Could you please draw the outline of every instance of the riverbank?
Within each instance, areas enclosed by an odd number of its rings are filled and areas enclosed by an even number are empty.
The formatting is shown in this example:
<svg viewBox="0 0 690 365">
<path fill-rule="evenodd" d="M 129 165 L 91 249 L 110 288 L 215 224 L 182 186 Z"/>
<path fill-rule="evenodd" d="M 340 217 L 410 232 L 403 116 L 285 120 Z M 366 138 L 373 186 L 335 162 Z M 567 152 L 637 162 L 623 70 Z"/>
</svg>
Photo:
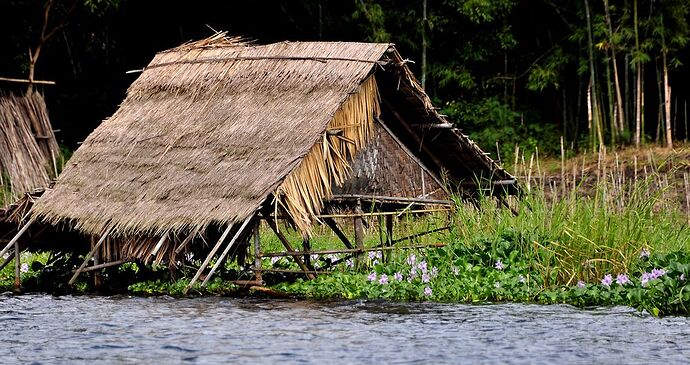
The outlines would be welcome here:
<svg viewBox="0 0 690 365">
<path fill-rule="evenodd" d="M 450 230 L 412 240 L 414 244 L 444 243 L 445 247 L 386 252 L 374 251 L 363 254 L 359 264 L 343 255 L 323 255 L 311 259 L 316 269 L 325 270 L 335 262 L 342 261 L 329 272 L 309 281 L 286 275 L 263 276 L 274 293 L 317 299 L 354 298 L 471 303 L 503 302 L 564 303 L 580 307 L 625 305 L 657 315 L 690 314 L 690 230 L 683 199 L 672 199 L 667 187 L 679 185 L 687 172 L 678 158 L 668 159 L 653 170 L 651 165 L 645 165 L 647 173 L 628 179 L 617 179 L 624 169 L 619 157 L 618 170 L 605 168 L 609 163 L 599 163 L 599 182 L 586 190 L 583 182 L 565 184 L 577 187 L 555 195 L 551 184 L 540 184 L 532 177 L 530 188 L 519 201 L 511 200 L 511 209 L 497 209 L 494 199 L 484 197 L 476 205 L 459 203 L 451 218 Z M 199 258 L 190 257 L 188 262 L 180 263 L 179 279 L 172 280 L 167 267 L 130 264 L 102 271 L 103 281 L 108 290 L 144 295 L 159 294 L 180 295 L 200 263 Z M 47 254 L 23 258 L 22 278 L 24 289 L 63 292 L 92 290 L 92 278 L 82 277 L 74 290 L 65 286 L 70 269 L 80 262 L 77 258 L 61 258 L 53 262 Z M 230 279 L 250 279 L 251 269 L 231 264 L 221 270 L 219 277 L 203 288 L 197 286 L 191 293 L 222 295 L 247 292 L 230 283 Z M 400 217 L 397 226 L 403 235 L 448 224 L 448 217 L 431 215 L 422 217 Z M 298 268 L 287 259 L 266 259 L 263 267 L 289 270 Z M 7 290 L 13 286 L 13 269 L 10 265 L 0 272 L 0 286 Z M 329 249 L 338 239 L 326 236 L 312 240 L 313 249 Z M 378 245 L 377 232 L 369 232 L 367 247 Z M 268 250 L 281 243 L 262 240 Z M 582 176 L 597 175 L 590 171 Z M 682 179 L 669 179 L 670 174 Z M 658 161 L 653 155 L 648 161 Z M 629 171 L 625 176 L 634 177 Z"/>
</svg>

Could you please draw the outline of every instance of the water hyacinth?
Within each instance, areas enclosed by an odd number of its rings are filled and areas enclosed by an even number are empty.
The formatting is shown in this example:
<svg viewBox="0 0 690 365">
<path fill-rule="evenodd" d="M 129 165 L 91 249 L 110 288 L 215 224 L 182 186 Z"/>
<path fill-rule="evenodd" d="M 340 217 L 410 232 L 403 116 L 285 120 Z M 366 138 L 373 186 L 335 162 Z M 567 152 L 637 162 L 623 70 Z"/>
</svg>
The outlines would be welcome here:
<svg viewBox="0 0 690 365">
<path fill-rule="evenodd" d="M 498 270 L 503 270 L 504 268 L 504 266 L 501 260 L 499 258 L 495 263 L 494 267 Z"/>
<path fill-rule="evenodd" d="M 423 273 L 421 279 L 423 283 L 428 283 L 430 281 L 430 277 L 428 273 Z"/>
<path fill-rule="evenodd" d="M 377 276 L 376 272 L 373 272 L 369 274 L 367 278 L 370 282 L 376 281 L 377 277 Z"/>
<path fill-rule="evenodd" d="M 394 277 L 395 280 L 400 282 L 401 281 L 403 280 L 403 276 L 402 273 L 398 272 L 396 272 L 393 277 Z"/>
<path fill-rule="evenodd" d="M 629 279 L 628 275 L 624 274 L 618 274 L 616 280 L 617 284 L 618 284 L 622 286 L 632 283 L 631 282 Z"/>
<path fill-rule="evenodd" d="M 433 295 L 433 292 L 431 288 L 427 286 L 428 287 L 425 287 L 424 291 L 424 295 L 427 297 L 429 297 Z"/>
<path fill-rule="evenodd" d="M 310 255 L 310 260 L 313 261 L 317 261 L 319 259 L 319 255 L 317 254 L 314 254 Z"/>
<path fill-rule="evenodd" d="M 281 260 L 281 257 L 272 257 L 270 261 L 272 265 L 274 265 Z"/>
<path fill-rule="evenodd" d="M 29 265 L 26 263 L 22 263 L 20 267 L 20 272 L 25 273 L 29 271 Z"/>
<path fill-rule="evenodd" d="M 368 257 L 370 260 L 374 260 L 376 257 L 376 253 L 374 251 L 370 251 L 369 253 L 368 251 Z"/>
<path fill-rule="evenodd" d="M 663 269 L 656 269 L 656 268 L 651 271 L 651 278 L 653 279 L 657 279 L 662 276 L 666 274 L 666 271 Z"/>
<path fill-rule="evenodd" d="M 580 279 L 577 283 L 577 287 L 580 288 L 585 288 L 586 286 L 585 282 L 581 280 Z"/>
<path fill-rule="evenodd" d="M 679 280 L 681 281 L 685 281 L 686 279 L 686 278 L 684 273 L 681 273 L 680 277 L 679 275 Z"/>
<path fill-rule="evenodd" d="M 384 285 L 388 284 L 388 276 L 385 274 L 381 274 L 379 281 L 379 284 Z"/>
<path fill-rule="evenodd" d="M 432 267 L 430 274 L 431 278 L 434 278 L 438 276 L 438 268 L 436 267 Z"/>
<path fill-rule="evenodd" d="M 455 266 L 453 266 L 452 269 L 451 268 L 453 274 L 457 276 L 458 274 L 459 276 L 459 268 Z"/>
<path fill-rule="evenodd" d="M 526 281 L 525 277 L 523 275 L 519 275 L 518 280 L 519 282 L 524 284 Z"/>
<path fill-rule="evenodd" d="M 345 265 L 349 268 L 353 268 L 354 266 L 354 260 L 350 258 L 345 261 Z"/>
<path fill-rule="evenodd" d="M 417 266 L 418 269 L 423 273 L 427 273 L 427 263 L 425 261 L 421 261 Z"/>
<path fill-rule="evenodd" d="M 645 287 L 646 287 L 649 281 L 653 279 L 651 273 L 645 272 L 644 272 L 641 277 L 640 281 L 642 286 Z"/>
<path fill-rule="evenodd" d="M 601 281 L 601 284 L 609 288 L 613 281 L 612 275 L 607 273 Z"/>
<path fill-rule="evenodd" d="M 496 281 L 498 282 L 494 282 L 494 287 L 496 288 L 500 288 L 501 285 L 500 282 Z"/>
<path fill-rule="evenodd" d="M 415 254 L 411 254 L 407 257 L 406 262 L 406 264 L 410 266 L 414 266 L 416 263 L 416 256 Z"/>
<path fill-rule="evenodd" d="M 639 256 L 641 258 L 649 258 L 650 254 L 650 251 L 646 248 L 642 248 L 642 249 Z"/>
</svg>

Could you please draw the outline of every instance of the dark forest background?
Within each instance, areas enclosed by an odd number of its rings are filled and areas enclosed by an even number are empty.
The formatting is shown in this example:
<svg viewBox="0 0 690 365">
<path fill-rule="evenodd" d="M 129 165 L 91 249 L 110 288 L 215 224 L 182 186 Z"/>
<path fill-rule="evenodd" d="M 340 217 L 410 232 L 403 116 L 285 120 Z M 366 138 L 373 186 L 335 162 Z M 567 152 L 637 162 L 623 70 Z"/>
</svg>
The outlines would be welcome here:
<svg viewBox="0 0 690 365">
<path fill-rule="evenodd" d="M 688 139 L 689 54 L 688 47 L 690 6 L 686 0 L 413 0 L 177 1 L 149 0 L 0 0 L 0 77 L 56 81 L 54 86 L 34 85 L 45 94 L 54 127 L 59 130 L 58 141 L 71 150 L 116 109 L 136 75 L 125 71 L 143 68 L 156 52 L 214 34 L 212 29 L 223 30 L 264 43 L 289 40 L 393 42 L 412 63 L 415 74 L 443 112 L 495 156 L 498 147 L 504 159 L 509 159 L 517 144 L 524 149 L 539 148 L 542 153 L 559 153 L 562 139 L 565 148 L 573 151 L 592 150 L 603 145 L 642 145 L 653 143 L 668 146 Z M 27 84 L 0 82 L 2 92 L 26 92 Z"/>
</svg>

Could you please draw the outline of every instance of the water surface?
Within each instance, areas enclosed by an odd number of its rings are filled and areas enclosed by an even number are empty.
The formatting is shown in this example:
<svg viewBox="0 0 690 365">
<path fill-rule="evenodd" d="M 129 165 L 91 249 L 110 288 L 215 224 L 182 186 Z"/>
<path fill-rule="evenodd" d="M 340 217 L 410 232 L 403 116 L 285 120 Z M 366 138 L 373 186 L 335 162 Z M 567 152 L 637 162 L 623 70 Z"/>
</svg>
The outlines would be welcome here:
<svg viewBox="0 0 690 365">
<path fill-rule="evenodd" d="M 445 363 L 460 364 L 613 364 L 688 363 L 690 359 L 690 317 L 670 317 L 659 319 L 622 307 L 584 310 L 558 305 L 547 306 L 518 304 L 472 305 L 422 303 L 405 304 L 375 301 L 312 302 L 308 301 L 219 298 L 214 297 L 183 299 L 164 297 L 111 297 L 28 295 L 17 296 L 0 296 L 0 357 L 2 363 L 41 364 L 90 364 L 96 361 L 109 364 L 159 363 L 222 364 L 240 363 L 257 364 L 441 364 Z"/>
</svg>

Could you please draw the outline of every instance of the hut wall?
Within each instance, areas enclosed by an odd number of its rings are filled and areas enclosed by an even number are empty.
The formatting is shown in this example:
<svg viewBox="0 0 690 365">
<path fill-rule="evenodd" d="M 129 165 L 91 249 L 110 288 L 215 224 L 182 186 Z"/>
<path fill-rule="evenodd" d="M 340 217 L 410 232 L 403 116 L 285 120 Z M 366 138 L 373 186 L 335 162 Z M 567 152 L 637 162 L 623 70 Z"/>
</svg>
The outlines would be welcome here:
<svg viewBox="0 0 690 365">
<path fill-rule="evenodd" d="M 375 135 L 367 146 L 357 154 L 352 165 L 353 170 L 349 179 L 341 186 L 333 189 L 334 195 L 345 194 L 371 195 L 393 197 L 443 199 L 448 197 L 439 184 L 393 139 L 387 131 L 376 123 Z"/>
</svg>

